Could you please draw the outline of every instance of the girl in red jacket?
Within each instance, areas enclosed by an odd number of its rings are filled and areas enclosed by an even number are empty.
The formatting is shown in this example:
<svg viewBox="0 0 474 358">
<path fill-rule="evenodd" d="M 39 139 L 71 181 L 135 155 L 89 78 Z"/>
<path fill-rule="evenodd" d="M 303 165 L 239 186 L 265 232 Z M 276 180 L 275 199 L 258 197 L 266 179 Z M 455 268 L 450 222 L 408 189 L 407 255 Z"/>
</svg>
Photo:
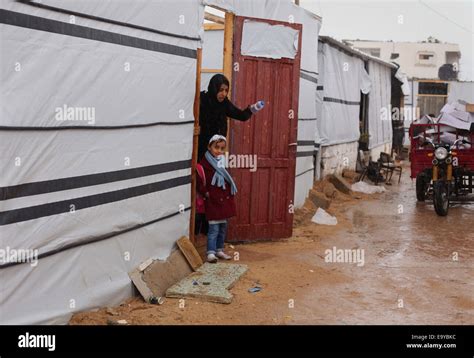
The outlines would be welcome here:
<svg viewBox="0 0 474 358">
<path fill-rule="evenodd" d="M 206 217 L 209 222 L 208 236 L 207 241 L 207 262 L 217 262 L 218 258 L 228 260 L 232 258 L 224 252 L 224 243 L 227 231 L 227 220 L 236 215 L 236 208 L 234 200 L 234 196 L 237 192 L 236 186 L 232 178 L 225 168 L 225 158 L 224 153 L 226 146 L 226 138 L 221 135 L 215 135 L 209 140 L 208 149 L 200 163 L 205 172 L 206 184 L 197 176 L 198 191 L 205 197 L 205 207 Z"/>
</svg>

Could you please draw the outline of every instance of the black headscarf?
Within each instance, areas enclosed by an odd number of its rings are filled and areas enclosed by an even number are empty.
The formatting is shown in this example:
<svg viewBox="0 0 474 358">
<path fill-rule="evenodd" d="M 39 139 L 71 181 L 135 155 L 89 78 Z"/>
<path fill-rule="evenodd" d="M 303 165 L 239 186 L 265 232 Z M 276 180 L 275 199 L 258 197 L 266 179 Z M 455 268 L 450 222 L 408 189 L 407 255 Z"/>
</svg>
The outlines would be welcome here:
<svg viewBox="0 0 474 358">
<path fill-rule="evenodd" d="M 200 97 L 200 112 L 199 116 L 200 128 L 198 161 L 201 158 L 207 149 L 208 141 L 213 135 L 218 134 L 225 136 L 227 135 L 227 117 L 242 121 L 246 121 L 251 117 L 252 113 L 248 106 L 245 110 L 241 110 L 233 105 L 227 97 L 221 103 L 217 99 L 217 95 L 220 89 L 223 84 L 229 87 L 229 81 L 223 74 L 216 74 L 211 79 L 209 83 L 207 92 L 201 92 Z"/>
<path fill-rule="evenodd" d="M 217 94 L 219 93 L 220 89 L 223 84 L 229 87 L 229 82 L 227 78 L 223 75 L 221 74 L 215 74 L 211 79 L 209 83 L 208 88 L 207 94 L 209 98 L 213 105 L 223 106 L 224 105 L 224 101 L 220 103 L 217 99 Z"/>
</svg>

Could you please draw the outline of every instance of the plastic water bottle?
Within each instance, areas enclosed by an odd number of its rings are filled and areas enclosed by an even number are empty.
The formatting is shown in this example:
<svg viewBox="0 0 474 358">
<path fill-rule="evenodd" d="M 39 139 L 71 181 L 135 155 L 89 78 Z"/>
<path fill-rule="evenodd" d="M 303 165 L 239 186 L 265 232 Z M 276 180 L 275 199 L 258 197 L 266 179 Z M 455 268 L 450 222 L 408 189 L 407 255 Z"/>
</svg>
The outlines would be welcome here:
<svg viewBox="0 0 474 358">
<path fill-rule="evenodd" d="M 259 100 L 254 104 L 250 106 L 252 113 L 255 113 L 259 111 L 264 108 L 265 102 L 263 100 Z"/>
</svg>

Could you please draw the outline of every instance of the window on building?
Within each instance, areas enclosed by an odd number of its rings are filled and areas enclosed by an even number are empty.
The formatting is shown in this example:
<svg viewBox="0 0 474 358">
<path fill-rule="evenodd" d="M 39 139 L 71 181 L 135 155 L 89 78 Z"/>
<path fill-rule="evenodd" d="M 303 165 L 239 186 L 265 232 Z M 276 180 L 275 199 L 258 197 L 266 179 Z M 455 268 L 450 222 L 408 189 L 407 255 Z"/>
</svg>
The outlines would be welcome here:
<svg viewBox="0 0 474 358">
<path fill-rule="evenodd" d="M 392 53 L 390 57 L 390 59 L 395 59 L 399 58 L 399 53 Z"/>
<path fill-rule="evenodd" d="M 446 63 L 449 64 L 459 63 L 460 54 L 459 52 L 453 51 L 446 51 L 445 53 L 446 59 Z"/>
<path fill-rule="evenodd" d="M 417 53 L 417 63 L 418 65 L 422 65 L 435 66 L 436 64 L 436 57 L 434 52 L 422 51 Z"/>
<path fill-rule="evenodd" d="M 419 57 L 420 60 L 429 60 L 433 57 L 435 56 L 432 54 L 420 54 Z"/>
<path fill-rule="evenodd" d="M 448 85 L 447 83 L 441 82 L 419 82 L 418 87 L 418 94 L 427 95 L 447 95 Z"/>
</svg>

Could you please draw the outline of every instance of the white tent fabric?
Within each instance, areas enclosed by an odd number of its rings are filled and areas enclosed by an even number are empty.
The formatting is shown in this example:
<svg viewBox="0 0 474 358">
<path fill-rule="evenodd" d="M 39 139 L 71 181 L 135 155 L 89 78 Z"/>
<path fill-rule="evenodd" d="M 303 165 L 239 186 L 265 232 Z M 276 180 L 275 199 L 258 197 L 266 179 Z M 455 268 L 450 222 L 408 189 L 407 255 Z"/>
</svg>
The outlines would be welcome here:
<svg viewBox="0 0 474 358">
<path fill-rule="evenodd" d="M 189 234 L 190 172 L 193 131 L 193 105 L 195 84 L 196 58 L 200 28 L 197 21 L 187 21 L 178 28 L 156 20 L 156 2 L 142 2 L 131 10 L 128 2 L 114 1 L 108 8 L 99 1 L 77 2 L 42 1 L 44 5 L 61 6 L 67 11 L 61 12 L 11 0 L 0 3 L 0 18 L 2 65 L 0 76 L 0 152 L 0 250 L 38 250 L 39 260 L 36 268 L 27 263 L 0 262 L 0 324 L 33 324 L 66 323 L 73 312 L 119 303 L 131 295 L 132 286 L 127 273 L 147 258 L 167 258 L 177 238 Z M 179 38 L 126 26 L 130 22 L 147 27 L 157 23 L 170 33 L 186 35 L 197 39 Z M 203 14 L 200 0 L 182 2 L 178 12 L 185 14 Z M 124 22 L 115 24 L 76 15 L 75 23 L 71 23 L 68 9 Z M 73 112 L 69 120 L 58 120 L 56 115 L 72 108 L 86 108 L 94 111 Z M 162 7 L 158 19 L 176 16 L 170 1 L 169 7 Z M 87 122 L 80 116 L 85 113 L 89 115 Z M 68 7 L 82 6 L 79 10 Z"/>
<path fill-rule="evenodd" d="M 321 21 L 319 17 L 296 5 L 290 0 L 259 1 L 245 0 L 202 0 L 205 5 L 214 6 L 223 10 L 231 12 L 239 16 L 244 16 L 298 23 L 303 25 L 302 36 L 301 63 L 298 117 L 298 144 L 296 166 L 295 195 L 294 206 L 298 207 L 302 206 L 313 184 L 314 172 L 315 139 L 316 127 L 316 87 L 318 80 L 318 63 L 317 48 L 319 32 L 321 27 Z M 207 51 L 204 44 L 203 52 Z"/>
<path fill-rule="evenodd" d="M 54 8 L 61 9 L 75 13 L 97 17 L 124 23 L 168 33 L 194 38 L 199 37 L 204 15 L 204 6 L 194 6 L 199 1 L 195 0 L 161 0 L 157 1 L 143 0 L 109 0 L 87 1 L 42 0 L 32 0 L 31 2 Z M 145 7 L 146 11 L 142 11 Z"/>
<path fill-rule="evenodd" d="M 369 61 L 369 75 L 373 85 L 369 95 L 369 111 L 368 115 L 369 129 L 369 149 L 372 149 L 383 144 L 392 142 L 392 125 L 390 113 L 391 93 L 391 68 L 374 61 Z"/>
<path fill-rule="evenodd" d="M 357 141 L 360 135 L 359 124 L 359 119 L 361 91 L 367 94 L 371 89 L 371 81 L 367 73 L 364 68 L 364 62 L 359 58 L 349 55 L 327 43 L 319 43 L 319 49 L 320 79 L 318 83 L 317 99 L 318 109 L 318 126 L 319 138 L 317 139 L 322 146 L 326 146 Z"/>
<path fill-rule="evenodd" d="M 396 78 L 402 83 L 401 88 L 402 92 L 404 96 L 408 96 L 410 93 L 410 86 L 408 82 L 408 78 L 406 74 L 400 69 L 399 67 L 395 74 L 395 78 Z"/>
<path fill-rule="evenodd" d="M 242 55 L 277 59 L 284 58 L 294 59 L 298 51 L 298 46 L 299 32 L 291 27 L 282 25 L 272 25 L 265 23 L 255 21 L 245 20 L 243 26 L 242 34 L 241 53 Z"/>
</svg>

